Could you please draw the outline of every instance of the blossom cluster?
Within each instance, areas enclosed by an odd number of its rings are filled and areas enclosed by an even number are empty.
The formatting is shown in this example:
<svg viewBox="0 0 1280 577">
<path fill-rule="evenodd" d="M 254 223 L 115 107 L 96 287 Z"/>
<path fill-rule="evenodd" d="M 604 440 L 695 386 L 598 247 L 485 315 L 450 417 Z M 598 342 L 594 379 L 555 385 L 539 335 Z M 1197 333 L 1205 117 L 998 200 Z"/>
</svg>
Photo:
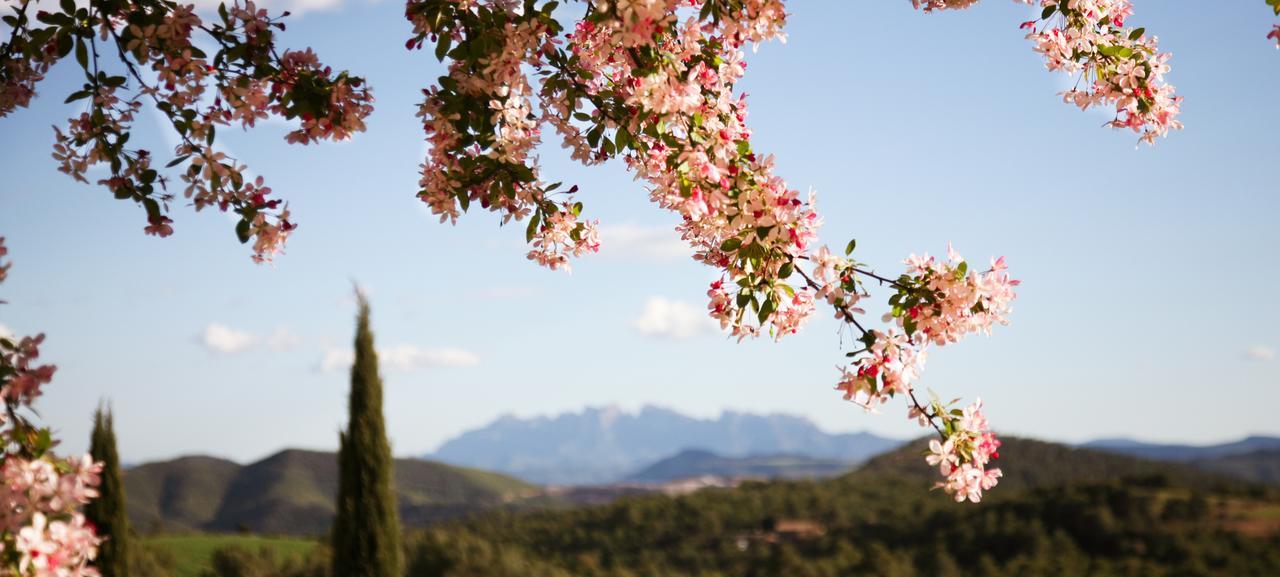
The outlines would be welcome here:
<svg viewBox="0 0 1280 577">
<path fill-rule="evenodd" d="M 98 181 L 118 198 L 132 200 L 146 209 L 146 234 L 168 237 L 173 231 L 167 207 L 173 199 L 148 150 L 127 147 L 135 117 L 146 103 L 163 113 L 180 139 L 169 167 L 186 164 L 179 174 L 186 185 L 184 195 L 198 210 L 210 206 L 239 215 L 236 233 L 242 242 L 254 241 L 254 260 L 263 261 L 280 251 L 294 225 L 283 202 L 265 197 L 271 190 L 247 174 L 247 167 L 216 148 L 216 128 L 236 123 L 246 128 L 273 114 L 300 124 L 286 135 L 287 142 L 306 144 L 320 140 L 341 140 L 365 129 L 364 119 L 372 110 L 373 98 L 363 79 L 324 66 L 310 49 L 276 51 L 274 33 L 286 25 L 250 0 L 239 0 L 219 7 L 217 19 L 203 20 L 192 7 L 167 0 L 137 0 L 119 3 L 62 4 L 59 11 L 37 11 L 33 19 L 27 9 L 35 2 L 21 1 L 10 41 L 0 49 L 0 116 L 28 103 L 42 74 L 54 62 L 73 52 L 88 81 L 66 101 L 85 101 L 83 111 L 55 129 L 54 157 L 61 171 L 84 183 L 90 166 L 106 165 L 111 175 Z M 219 49 L 211 56 L 199 48 L 192 36 L 198 31 L 206 33 Z M 115 74 L 108 70 L 112 64 L 120 68 Z"/>
<path fill-rule="evenodd" d="M 42 387 L 51 381 L 56 368 L 51 365 L 36 365 L 39 354 L 39 346 L 43 343 L 44 334 L 33 336 L 26 336 L 16 340 L 0 335 L 6 342 L 0 344 L 0 366 L 6 367 L 8 373 L 6 381 L 0 387 L 0 400 L 6 403 L 30 405 L 41 393 Z M 9 416 L 0 414 L 0 425 L 5 422 Z"/>
<path fill-rule="evenodd" d="M 0 574 L 39 577 L 93 577 L 99 573 L 88 564 L 95 558 L 100 539 L 79 509 L 97 496 L 101 464 L 93 462 L 87 455 L 78 458 L 60 459 L 49 450 L 55 444 L 48 429 L 36 429 L 22 413 L 40 394 L 42 387 L 50 382 L 55 369 L 52 365 L 38 365 L 39 346 L 45 336 L 41 335 L 18 338 L 0 334 L 0 400 L 4 405 L 0 425 L 0 488 Z M 4 239 L 0 236 L 0 257 L 7 255 Z M 0 263 L 0 282 L 10 266 Z"/>
<path fill-rule="evenodd" d="M 31 15 L 27 12 L 32 0 L 22 0 L 18 4 L 9 23 L 13 30 L 11 38 L 0 46 L 0 118 L 6 116 L 14 109 L 28 106 L 35 93 L 36 86 L 56 61 L 68 53 L 62 49 L 67 44 L 61 40 L 50 43 L 51 38 L 45 34 L 30 35 Z"/>
<path fill-rule="evenodd" d="M 813 257 L 813 286 L 837 311 L 837 315 L 863 332 L 858 340 L 864 348 L 850 353 L 851 363 L 840 368 L 841 376 L 836 388 L 844 393 L 844 398 L 872 410 L 898 396 L 909 399 L 908 417 L 919 422 L 922 427 L 934 427 L 942 439 L 933 444 L 947 449 L 940 471 L 947 481 L 938 485 L 958 500 L 979 501 L 982 492 L 996 485 L 1000 471 L 985 469 L 998 443 L 981 412 L 981 401 L 964 411 L 949 411 L 935 400 L 929 408 L 919 403 L 914 386 L 922 373 L 930 346 L 946 346 L 971 333 L 989 334 L 993 326 L 1007 324 L 1019 281 L 1010 277 L 1003 257 L 992 260 L 988 271 L 972 271 L 961 255 L 949 248 L 946 262 L 927 255 L 911 255 L 905 260 L 906 271 L 895 279 L 877 276 L 850 258 L 836 257 L 823 247 Z M 886 330 L 863 330 L 854 318 L 865 312 L 855 304 L 866 296 L 860 278 L 870 278 L 895 289 L 888 302 L 891 308 L 882 319 L 897 325 Z M 931 456 L 930 465 L 940 465 Z"/>
<path fill-rule="evenodd" d="M 982 409 L 984 403 L 979 399 L 964 409 L 948 410 L 936 400 L 932 404 L 932 412 L 941 416 L 943 438 L 931 440 L 926 458 L 927 464 L 937 467 L 945 480 L 936 484 L 937 488 L 943 489 L 958 502 L 969 501 L 976 503 L 980 501 L 984 492 L 995 486 L 1002 475 L 1000 468 L 989 467 L 991 461 L 999 458 L 998 450 L 1001 443 L 990 430 Z"/>
<path fill-rule="evenodd" d="M 893 309 L 890 314 L 909 335 L 919 334 L 923 340 L 939 345 L 957 342 L 959 338 L 971 332 L 981 332 L 990 336 L 993 325 L 1008 324 L 1007 316 L 1016 297 L 1015 288 L 1020 282 L 1009 277 L 1004 258 L 992 259 L 988 270 L 980 273 L 968 269 L 968 264 L 959 253 L 948 247 L 948 262 L 942 262 L 926 254 L 922 256 L 911 255 L 906 259 L 907 271 L 899 280 L 899 292 L 889 299 Z"/>
<path fill-rule="evenodd" d="M 1099 106 L 1113 107 L 1117 116 L 1108 124 L 1117 129 L 1127 128 L 1140 135 L 1140 141 L 1150 144 L 1170 131 L 1183 128 L 1179 119 L 1181 97 L 1174 95 L 1174 87 L 1165 82 L 1170 54 L 1158 51 L 1158 38 L 1146 34 L 1145 29 L 1128 27 L 1124 24 L 1132 14 L 1131 0 L 1014 0 L 1026 4 L 1038 4 L 1042 11 L 1039 19 L 1024 22 L 1021 27 L 1028 30 L 1026 38 L 1035 43 L 1035 51 L 1044 57 L 1047 69 L 1079 76 L 1076 87 L 1062 93 L 1063 101 L 1083 109 Z M 967 8 L 977 0 L 912 0 L 915 6 L 926 11 Z"/>
<path fill-rule="evenodd" d="M 526 239 L 534 246 L 527 258 L 552 269 L 570 269 L 569 258 L 600 249 L 596 222 L 579 218 L 582 206 L 571 199 L 578 187 L 559 192 L 560 183 L 543 183 L 533 151 L 541 142 L 541 126 L 555 116 L 557 107 L 535 92 L 524 69 L 543 71 L 560 43 L 558 23 L 544 12 L 519 12 L 512 2 L 477 3 L 471 10 L 464 4 L 410 1 L 407 13 L 417 35 L 408 45 L 420 46 L 427 35 L 435 35 L 443 48 L 456 42 L 470 57 L 453 59 L 439 86 L 426 90 L 418 113 L 432 149 L 421 168 L 419 197 L 441 221 L 453 222 L 474 203 L 502 215 L 502 222 L 528 220 Z M 441 18 L 444 10 L 461 24 L 457 28 L 436 30 L 433 25 L 454 20 Z M 568 124 L 562 120 L 558 125 L 568 131 Z M 487 32 L 481 36 L 474 35 L 479 28 Z"/>
</svg>

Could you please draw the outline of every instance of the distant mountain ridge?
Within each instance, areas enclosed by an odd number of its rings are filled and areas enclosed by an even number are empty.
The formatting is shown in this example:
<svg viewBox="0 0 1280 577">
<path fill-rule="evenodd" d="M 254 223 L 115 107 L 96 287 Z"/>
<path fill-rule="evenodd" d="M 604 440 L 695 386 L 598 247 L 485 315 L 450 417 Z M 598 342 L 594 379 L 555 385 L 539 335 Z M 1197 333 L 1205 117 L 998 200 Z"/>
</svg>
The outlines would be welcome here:
<svg viewBox="0 0 1280 577">
<path fill-rule="evenodd" d="M 131 524 L 140 531 L 203 531 L 228 532 L 242 529 L 275 534 L 319 534 L 327 531 L 334 514 L 334 500 L 337 489 L 337 469 L 335 453 L 298 450 L 285 450 L 247 466 L 215 457 L 195 456 L 135 466 L 125 471 L 126 504 Z M 396 459 L 396 485 L 402 522 L 413 527 L 489 508 L 518 503 L 539 493 L 536 488 L 508 476 L 414 459 Z"/>
<path fill-rule="evenodd" d="M 1087 448 L 1157 460 L 1181 462 L 1201 461 L 1269 450 L 1280 450 L 1280 437 L 1253 435 L 1238 441 L 1209 445 L 1164 444 L 1145 442 L 1122 438 L 1102 439 L 1089 442 L 1082 445 Z"/>
<path fill-rule="evenodd" d="M 536 483 L 578 485 L 616 482 L 643 468 L 685 450 L 704 450 L 728 457 L 787 454 L 847 462 L 851 466 L 896 447 L 905 442 L 868 433 L 834 434 L 824 432 L 804 417 L 778 414 L 760 415 L 725 411 L 718 419 L 696 419 L 668 409 L 647 406 L 632 414 L 613 407 L 586 409 L 580 412 L 524 419 L 506 415 L 484 427 L 461 434 L 424 457 L 458 465 L 503 472 Z"/>
</svg>

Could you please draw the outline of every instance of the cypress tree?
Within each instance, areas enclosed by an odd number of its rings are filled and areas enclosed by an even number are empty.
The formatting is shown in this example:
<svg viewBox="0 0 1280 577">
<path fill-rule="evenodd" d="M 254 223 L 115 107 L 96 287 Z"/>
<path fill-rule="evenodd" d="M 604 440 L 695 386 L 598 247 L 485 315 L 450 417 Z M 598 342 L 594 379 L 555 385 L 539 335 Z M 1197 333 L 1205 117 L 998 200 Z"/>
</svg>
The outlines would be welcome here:
<svg viewBox="0 0 1280 577">
<path fill-rule="evenodd" d="M 355 340 L 355 357 L 351 372 L 351 386 L 349 396 L 349 423 L 346 431 L 340 433 L 339 463 L 339 487 L 337 499 L 337 514 L 332 530 L 334 577 L 399 577 L 401 573 L 399 522 L 393 483 L 393 462 L 385 430 L 382 407 L 382 386 L 372 334 L 369 327 L 369 305 L 364 296 L 357 291 L 359 310 Z"/>
<path fill-rule="evenodd" d="M 94 414 L 94 426 L 91 438 L 90 453 L 92 459 L 103 464 L 98 497 L 85 506 L 84 512 L 86 517 L 96 528 L 98 535 L 105 538 L 99 550 L 95 565 L 103 577 L 128 577 L 129 529 L 126 515 L 124 487 L 122 480 L 113 423 L 113 416 L 109 408 L 99 407 Z"/>
</svg>

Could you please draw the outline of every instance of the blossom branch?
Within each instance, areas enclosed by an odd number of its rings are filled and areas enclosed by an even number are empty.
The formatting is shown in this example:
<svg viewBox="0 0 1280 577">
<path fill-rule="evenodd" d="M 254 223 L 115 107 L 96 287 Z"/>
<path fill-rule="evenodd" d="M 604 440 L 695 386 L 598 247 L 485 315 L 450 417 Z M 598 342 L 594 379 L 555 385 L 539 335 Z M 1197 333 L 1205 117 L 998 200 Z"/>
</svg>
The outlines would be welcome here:
<svg viewBox="0 0 1280 577">
<path fill-rule="evenodd" d="M 1035 51 L 1043 55 L 1049 70 L 1077 74 L 1086 85 L 1084 89 L 1074 88 L 1061 94 L 1065 102 L 1074 104 L 1083 110 L 1099 105 L 1112 106 L 1117 116 L 1107 125 L 1119 129 L 1127 128 L 1140 135 L 1140 142 L 1154 144 L 1155 140 L 1183 127 L 1177 119 L 1182 98 L 1174 95 L 1174 88 L 1164 82 L 1170 54 L 1158 52 L 1158 38 L 1147 35 L 1145 29 L 1126 27 L 1125 22 L 1133 13 L 1130 0 L 1014 0 L 1020 3 L 1038 5 L 1042 10 L 1040 18 L 1022 23 L 1021 28 L 1029 30 L 1026 37 L 1036 43 Z M 912 0 L 914 6 L 925 11 L 969 8 L 978 0 Z M 1280 15 L 1280 0 L 1267 0 L 1274 5 Z"/>
<path fill-rule="evenodd" d="M 235 231 L 241 242 L 253 241 L 253 258 L 262 263 L 280 251 L 294 226 L 284 201 L 267 198 L 272 191 L 259 179 L 246 178 L 245 166 L 215 149 L 216 127 L 238 122 L 246 128 L 273 114 L 300 124 L 286 136 L 287 142 L 305 144 L 322 140 L 343 140 L 364 129 L 364 118 L 371 112 L 373 99 L 363 79 L 323 66 L 311 50 L 277 52 L 273 31 L 285 29 L 285 24 L 248 0 L 219 5 L 216 19 L 206 24 L 192 9 L 169 0 L 90 0 L 86 8 L 65 1 L 57 11 L 38 11 L 36 18 L 43 28 L 30 28 L 24 1 L 17 17 L 5 17 L 14 38 L 0 55 L 0 116 L 28 104 L 35 86 L 54 62 L 73 53 L 89 81 L 66 100 L 91 99 L 89 111 L 68 120 L 65 130 L 55 127 L 54 157 L 63 172 L 84 183 L 88 167 L 105 162 L 112 176 L 98 181 L 118 198 L 134 200 L 146 209 L 146 233 L 164 237 L 173 233 L 164 178 L 152 166 L 149 151 L 125 147 L 144 97 L 167 118 L 181 139 L 167 168 L 184 165 L 180 176 L 187 185 L 184 194 L 199 210 L 211 206 L 240 215 Z M 97 38 L 112 40 L 127 75 L 112 75 L 100 67 Z M 211 58 L 192 43 L 192 34 L 198 30 L 210 36 L 220 48 Z M 147 66 L 157 79 L 153 84 L 146 81 L 141 69 Z M 212 90 L 212 104 L 205 97 Z"/>
<path fill-rule="evenodd" d="M 422 167 L 419 196 L 442 221 L 454 221 L 474 203 L 502 215 L 502 221 L 529 219 L 526 236 L 533 248 L 529 258 L 553 269 L 567 267 L 567 258 L 599 248 L 592 234 L 594 223 L 577 222 L 581 203 L 549 203 L 548 195 L 559 184 L 543 185 L 533 149 L 541 143 L 542 127 L 551 124 L 575 159 L 589 165 L 620 157 L 649 190 L 651 200 L 683 218 L 677 230 L 695 250 L 694 259 L 720 270 L 723 276 L 708 289 L 708 313 L 738 340 L 767 333 L 777 340 L 798 331 L 821 297 L 834 307 L 838 319 L 861 335 L 837 386 L 848 399 L 870 409 L 901 393 L 912 398 L 910 416 L 930 425 L 962 452 L 953 455 L 956 467 L 942 468 L 948 493 L 976 501 L 1000 473 L 986 468 L 989 456 L 973 451 L 974 440 L 990 433 L 939 408 L 926 409 L 910 395 L 929 346 L 942 346 L 969 332 L 988 332 L 992 323 L 1004 324 L 1015 283 L 1002 273 L 1003 260 L 984 273 L 971 272 L 957 254 L 948 264 L 912 255 L 907 273 L 894 280 L 815 244 L 820 223 L 811 192 L 806 199 L 773 173 L 773 159 L 753 152 L 745 97 L 734 92 L 735 83 L 745 72 L 742 45 L 781 37 L 786 15 L 781 0 L 750 0 L 730 3 L 690 0 L 607 3 L 587 2 L 587 15 L 568 31 L 553 17 L 558 2 L 538 2 L 409 0 L 405 11 L 415 30 L 406 45 L 413 50 L 433 41 L 437 59 L 448 61 L 449 73 L 426 91 L 419 113 L 432 149 Z M 866 328 L 858 318 L 864 277 L 894 289 L 886 321 L 898 325 L 885 331 Z M 978 472 L 979 480 L 962 482 L 953 477 L 957 471 Z M 550 211 L 567 217 L 549 227 L 546 218 Z M 681 16 L 682 8 L 698 8 L 697 16 Z M 805 281 L 794 287 L 790 278 L 796 274 Z"/>
</svg>

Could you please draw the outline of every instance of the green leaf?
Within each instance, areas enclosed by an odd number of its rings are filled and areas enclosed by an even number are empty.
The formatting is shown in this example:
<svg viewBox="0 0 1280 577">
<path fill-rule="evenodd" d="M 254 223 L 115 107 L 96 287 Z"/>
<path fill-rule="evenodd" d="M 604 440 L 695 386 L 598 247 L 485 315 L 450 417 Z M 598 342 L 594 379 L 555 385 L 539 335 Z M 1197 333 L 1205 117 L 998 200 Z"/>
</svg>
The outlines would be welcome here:
<svg viewBox="0 0 1280 577">
<path fill-rule="evenodd" d="M 776 295 L 771 294 L 765 301 L 759 310 L 757 318 L 760 323 L 764 323 L 770 317 L 777 307 Z"/>
<path fill-rule="evenodd" d="M 1057 10 L 1057 5 L 1053 6 L 1049 6 L 1045 8 L 1042 12 L 1040 19 L 1042 20 L 1047 19 Z"/>
<path fill-rule="evenodd" d="M 68 103 L 85 98 L 89 97 L 92 93 L 87 90 L 82 90 L 80 91 L 74 92 L 68 96 L 64 103 Z"/>
<path fill-rule="evenodd" d="M 846 256 L 851 255 L 856 248 L 857 243 L 856 239 L 851 239 L 847 245 L 845 251 Z"/>
<path fill-rule="evenodd" d="M 250 230 L 250 222 L 245 219 L 241 219 L 237 224 L 235 229 L 237 237 L 242 244 L 246 243 L 251 239 Z"/>
<path fill-rule="evenodd" d="M 435 50 L 435 55 L 438 61 L 442 61 L 448 53 L 452 43 L 452 37 L 446 34 L 441 36 Z"/>
<path fill-rule="evenodd" d="M 1145 28 L 1140 27 L 1133 30 L 1129 35 L 1129 40 L 1137 40 L 1143 36 L 1145 32 Z"/>
<path fill-rule="evenodd" d="M 724 241 L 720 247 L 720 251 L 728 253 L 735 252 L 741 247 L 742 241 L 739 237 L 733 237 Z"/>
<path fill-rule="evenodd" d="M 37 456 L 43 455 L 46 452 L 53 446 L 53 441 L 50 429 L 44 428 L 45 429 L 40 429 L 35 443 L 34 451 Z"/>
<path fill-rule="evenodd" d="M 526 243 L 531 242 L 537 231 L 541 216 L 541 212 L 534 212 L 530 219 L 526 229 Z"/>
<path fill-rule="evenodd" d="M 57 50 L 59 58 L 64 57 L 71 52 L 73 45 L 73 38 L 68 34 L 64 33 L 57 36 Z"/>
<path fill-rule="evenodd" d="M 81 67 L 87 70 L 89 65 L 88 62 L 88 51 L 82 39 L 78 37 L 75 40 L 75 56 Z"/>
</svg>

